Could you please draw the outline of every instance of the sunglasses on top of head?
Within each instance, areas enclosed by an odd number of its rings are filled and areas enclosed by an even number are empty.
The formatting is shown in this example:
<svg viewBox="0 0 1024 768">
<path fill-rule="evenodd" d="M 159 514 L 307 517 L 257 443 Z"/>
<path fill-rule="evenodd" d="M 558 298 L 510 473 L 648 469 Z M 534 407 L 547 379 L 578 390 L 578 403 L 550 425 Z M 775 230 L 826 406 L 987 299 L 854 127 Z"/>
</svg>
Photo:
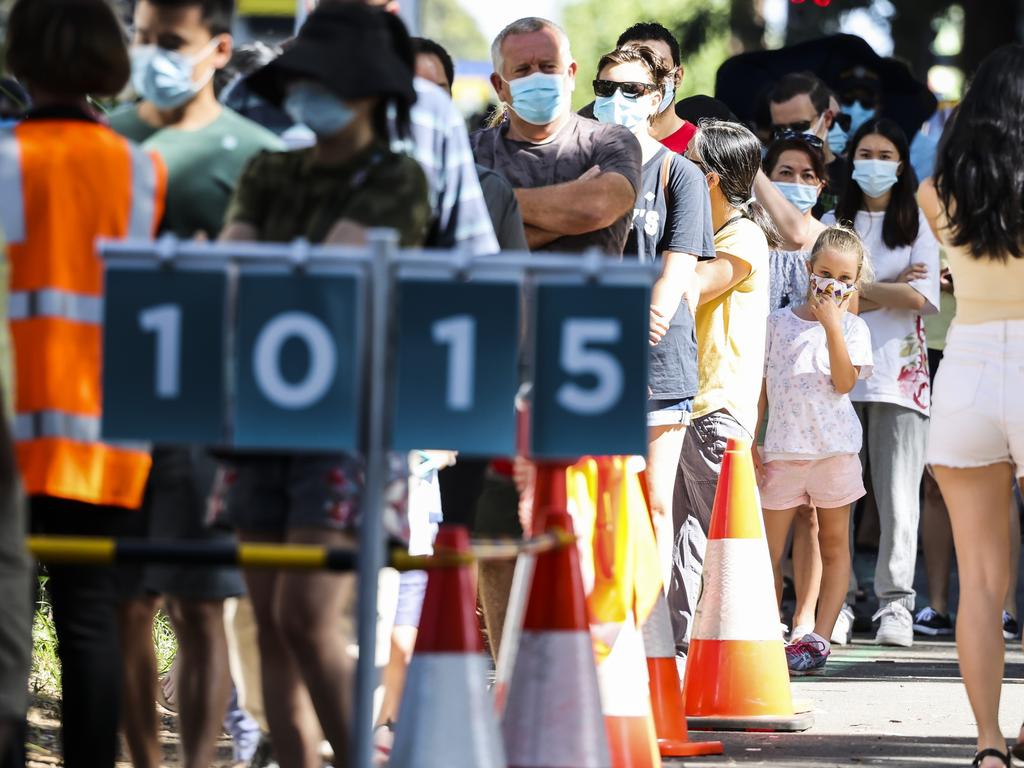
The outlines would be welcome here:
<svg viewBox="0 0 1024 768">
<path fill-rule="evenodd" d="M 804 142 L 814 149 L 821 150 L 825 144 L 820 138 L 813 134 L 788 128 L 776 128 L 773 133 L 774 140 L 786 140 L 797 139 Z"/>
<path fill-rule="evenodd" d="M 622 82 L 598 79 L 593 81 L 593 88 L 596 96 L 607 98 L 614 96 L 615 92 L 619 89 L 628 99 L 636 99 L 657 90 L 656 86 L 650 83 L 630 82 Z"/>
</svg>

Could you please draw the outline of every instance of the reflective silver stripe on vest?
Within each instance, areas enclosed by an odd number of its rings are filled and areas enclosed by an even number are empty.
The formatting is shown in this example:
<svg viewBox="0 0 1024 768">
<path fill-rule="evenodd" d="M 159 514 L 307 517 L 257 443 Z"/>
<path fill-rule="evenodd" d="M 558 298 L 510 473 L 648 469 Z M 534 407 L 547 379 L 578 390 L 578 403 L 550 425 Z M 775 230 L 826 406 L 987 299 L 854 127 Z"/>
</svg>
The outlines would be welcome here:
<svg viewBox="0 0 1024 768">
<path fill-rule="evenodd" d="M 35 317 L 53 317 L 81 323 L 101 324 L 103 314 L 103 299 L 96 296 L 79 294 L 53 289 L 45 289 L 37 291 L 16 291 L 11 293 L 9 299 L 8 315 L 10 320 L 23 320 Z"/>
<path fill-rule="evenodd" d="M 39 411 L 30 413 L 20 413 L 15 416 L 14 435 L 16 441 L 25 441 L 44 438 L 62 438 L 82 442 L 98 442 L 100 437 L 100 421 L 98 417 L 84 416 L 55 411 Z"/>
<path fill-rule="evenodd" d="M 155 207 L 157 184 L 157 171 L 152 157 L 136 145 L 129 143 L 129 150 L 131 154 L 132 182 L 131 186 L 132 192 L 131 206 L 128 230 L 126 236 L 130 238 L 149 239 L 153 237 L 155 226 Z"/>
<path fill-rule="evenodd" d="M 7 243 L 22 243 L 26 237 L 25 226 L 21 160 L 21 155 L 17 139 L 10 130 L 0 130 L 0 231 Z"/>
</svg>

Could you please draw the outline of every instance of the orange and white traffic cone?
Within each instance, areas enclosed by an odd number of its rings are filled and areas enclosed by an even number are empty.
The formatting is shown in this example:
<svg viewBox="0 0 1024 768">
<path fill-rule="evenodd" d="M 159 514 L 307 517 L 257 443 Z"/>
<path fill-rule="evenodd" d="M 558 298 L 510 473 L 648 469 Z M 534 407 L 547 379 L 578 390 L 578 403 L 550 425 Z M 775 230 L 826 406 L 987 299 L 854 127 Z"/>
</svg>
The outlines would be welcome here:
<svg viewBox="0 0 1024 768">
<path fill-rule="evenodd" d="M 722 742 L 693 742 L 689 740 L 677 665 L 670 616 L 666 599 L 663 593 L 658 598 L 654 608 L 642 628 L 642 632 L 647 658 L 650 696 L 659 751 L 662 757 L 677 757 L 715 755 L 724 753 Z"/>
<path fill-rule="evenodd" d="M 498 724 L 486 689 L 487 667 L 476 616 L 476 591 L 470 564 L 451 567 L 438 567 L 430 570 L 419 630 L 403 693 L 389 765 L 394 768 L 505 768 L 506 762 Z M 444 525 L 439 531 L 435 544 L 436 553 L 469 553 L 469 537 L 466 528 Z"/>
<path fill-rule="evenodd" d="M 519 646 L 504 699 L 502 730 L 510 768 L 611 768 L 607 736 L 602 718 L 594 655 L 576 545 L 571 544 L 537 555 Z M 542 471 L 537 487 L 537 506 L 545 509 L 535 522 L 543 533 L 559 529 L 571 534 L 573 524 L 564 509 L 565 485 L 563 468 L 561 483 L 550 483 Z"/>
<path fill-rule="evenodd" d="M 730 438 L 723 460 L 709 531 L 702 581 L 687 660 L 684 690 L 686 712 L 691 730 L 803 731 L 813 724 L 812 713 L 795 713 L 783 642 L 779 633 L 776 595 L 749 443 Z"/>
<path fill-rule="evenodd" d="M 613 768 L 660 768 L 661 764 L 649 695 L 643 640 L 630 612 L 621 624 L 592 625 L 595 640 L 603 647 L 611 650 L 598 666 L 598 672 L 603 710 L 611 753 Z"/>
</svg>

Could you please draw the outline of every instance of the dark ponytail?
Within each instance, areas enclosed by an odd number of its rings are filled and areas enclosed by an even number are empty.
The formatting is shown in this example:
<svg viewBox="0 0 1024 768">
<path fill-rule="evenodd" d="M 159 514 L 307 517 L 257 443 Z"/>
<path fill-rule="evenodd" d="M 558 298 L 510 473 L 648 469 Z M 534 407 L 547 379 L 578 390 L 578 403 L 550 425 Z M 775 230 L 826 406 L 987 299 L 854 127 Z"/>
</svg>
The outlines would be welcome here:
<svg viewBox="0 0 1024 768">
<path fill-rule="evenodd" d="M 752 189 L 761 161 L 760 142 L 750 130 L 738 123 L 706 119 L 699 122 L 700 129 L 694 137 L 691 147 L 707 171 L 717 173 L 720 179 L 719 188 L 728 203 L 762 230 L 770 248 L 778 248 L 783 240 L 772 219 L 763 206 L 754 199 Z"/>
</svg>

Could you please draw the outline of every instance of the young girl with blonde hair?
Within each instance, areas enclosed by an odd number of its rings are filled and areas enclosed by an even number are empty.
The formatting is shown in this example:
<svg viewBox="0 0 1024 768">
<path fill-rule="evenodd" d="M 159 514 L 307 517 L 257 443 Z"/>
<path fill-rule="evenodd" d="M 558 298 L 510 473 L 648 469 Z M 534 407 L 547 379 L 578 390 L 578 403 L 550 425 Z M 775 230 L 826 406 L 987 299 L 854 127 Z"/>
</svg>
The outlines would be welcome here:
<svg viewBox="0 0 1024 768">
<path fill-rule="evenodd" d="M 787 648 L 787 661 L 793 674 L 810 674 L 822 670 L 830 652 L 830 637 L 847 593 L 850 572 L 849 523 L 851 505 L 865 494 L 860 457 L 862 429 L 849 395 L 858 378 L 867 378 L 872 368 L 872 346 L 867 324 L 848 309 L 855 292 L 870 279 L 871 269 L 867 252 L 856 233 L 847 227 L 831 226 L 817 238 L 809 259 L 810 283 L 806 303 L 776 310 L 768 317 L 763 388 L 759 405 L 759 423 L 769 411 L 763 455 L 755 454 L 769 547 L 774 569 L 779 568 L 796 511 L 806 504 L 818 508 L 820 546 L 823 569 L 814 631 L 794 640 Z"/>
</svg>

